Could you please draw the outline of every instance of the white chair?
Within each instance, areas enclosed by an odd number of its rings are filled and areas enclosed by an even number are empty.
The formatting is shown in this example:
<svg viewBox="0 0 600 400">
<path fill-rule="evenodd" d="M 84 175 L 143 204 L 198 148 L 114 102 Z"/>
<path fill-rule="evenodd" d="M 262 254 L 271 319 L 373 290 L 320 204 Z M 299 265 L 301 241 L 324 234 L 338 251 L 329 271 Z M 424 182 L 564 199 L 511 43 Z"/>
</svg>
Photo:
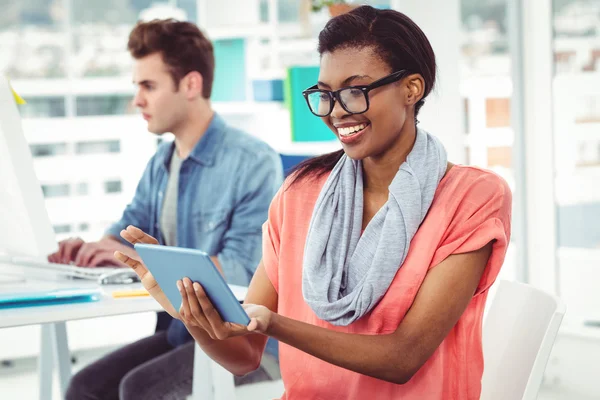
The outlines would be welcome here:
<svg viewBox="0 0 600 400">
<path fill-rule="evenodd" d="M 193 389 L 194 393 L 187 400 L 244 400 L 267 399 L 280 398 L 285 390 L 281 380 L 261 382 L 235 387 L 233 375 L 211 359 L 202 351 L 198 345 L 194 345 L 194 356 Z"/>
<path fill-rule="evenodd" d="M 484 372 L 482 380 L 482 391 L 481 400 L 536 400 L 550 354 L 566 308 L 561 300 L 529 285 L 516 282 L 500 281 L 492 289 L 490 296 L 491 304 L 486 310 L 483 329 Z M 234 387 L 232 375 L 217 364 L 211 361 L 197 347 L 194 373 L 196 394 L 190 399 L 235 400 L 278 398 L 283 392 L 283 385 L 282 381 L 266 382 Z"/>
<path fill-rule="evenodd" d="M 497 286 L 495 295 L 484 320 L 483 329 L 483 343 L 484 365 L 481 400 L 532 400 L 536 399 L 553 345 L 564 315 L 566 308 L 560 299 L 528 285 L 516 282 L 500 281 Z"/>
</svg>

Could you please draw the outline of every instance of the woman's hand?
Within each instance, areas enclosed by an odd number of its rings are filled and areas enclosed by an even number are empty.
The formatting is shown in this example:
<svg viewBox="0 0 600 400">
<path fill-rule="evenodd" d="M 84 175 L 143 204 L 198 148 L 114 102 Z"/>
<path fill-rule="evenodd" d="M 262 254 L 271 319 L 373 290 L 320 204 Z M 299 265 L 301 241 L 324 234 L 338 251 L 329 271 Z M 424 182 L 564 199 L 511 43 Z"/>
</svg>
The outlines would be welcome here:
<svg viewBox="0 0 600 400">
<path fill-rule="evenodd" d="M 240 336 L 252 333 L 258 333 L 267 334 L 273 317 L 274 313 L 266 307 L 252 304 L 244 304 L 243 307 L 251 320 L 248 326 L 229 322 L 224 322 L 218 312 L 209 299 L 201 285 L 195 281 L 193 284 L 189 278 L 185 278 L 177 282 L 177 285 L 182 297 L 182 304 L 179 312 L 180 318 L 186 325 L 199 327 L 206 331 L 209 336 L 214 340 L 222 340 L 237 336 Z"/>
<path fill-rule="evenodd" d="M 139 277 L 143 286 L 156 301 L 174 318 L 181 319 L 179 314 L 172 305 L 152 275 L 141 261 L 135 258 L 129 256 L 119 251 L 115 251 L 114 257 L 121 262 L 126 264 L 134 270 Z M 126 240 L 132 244 L 138 243 L 155 244 L 159 244 L 155 238 L 145 233 L 141 230 L 133 226 L 128 226 L 126 230 L 122 230 L 120 234 Z"/>
</svg>

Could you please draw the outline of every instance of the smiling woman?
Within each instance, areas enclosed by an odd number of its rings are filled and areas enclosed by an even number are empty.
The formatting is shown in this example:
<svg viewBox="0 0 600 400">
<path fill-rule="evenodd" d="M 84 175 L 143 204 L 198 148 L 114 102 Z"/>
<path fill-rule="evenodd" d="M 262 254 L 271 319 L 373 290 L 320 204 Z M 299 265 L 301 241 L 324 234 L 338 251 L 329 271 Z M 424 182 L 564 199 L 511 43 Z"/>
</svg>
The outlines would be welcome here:
<svg viewBox="0 0 600 400">
<path fill-rule="evenodd" d="M 406 158 L 406 152 L 397 152 L 396 149 L 410 147 L 415 137 L 415 124 L 418 113 L 435 84 L 436 70 L 435 55 L 428 40 L 421 30 L 406 16 L 400 13 L 394 18 L 379 18 L 378 23 L 371 26 L 369 20 L 359 18 L 357 10 L 341 17 L 332 19 L 321 33 L 319 39 L 319 52 L 321 56 L 320 82 L 303 93 L 312 112 L 324 121 L 340 139 L 343 145 L 343 150 L 316 158 L 299 165 L 295 179 L 300 179 L 309 175 L 320 175 L 330 170 L 345 153 L 352 159 L 363 159 L 367 153 L 385 151 Z M 390 30 L 404 33 L 396 36 L 385 36 Z M 376 13 L 390 12 L 371 9 Z M 373 127 L 372 120 L 378 122 Z M 410 37 L 412 45 L 407 42 Z M 364 135 L 370 131 L 372 135 Z"/>
<path fill-rule="evenodd" d="M 511 193 L 504 180 L 485 170 L 450 164 L 440 140 L 417 126 L 417 115 L 435 84 L 436 62 L 431 45 L 419 27 L 403 13 L 363 6 L 329 21 L 319 36 L 320 73 L 317 85 L 303 91 L 309 108 L 338 136 L 343 148 L 337 152 L 305 161 L 294 171 L 272 201 L 267 222 L 263 226 L 263 258 L 250 284 L 244 307 L 251 320 L 248 326 L 224 323 L 199 284 L 185 279 L 179 285 L 183 300 L 180 311 L 171 310 L 175 318 L 180 318 L 206 353 L 233 373 L 245 374 L 257 368 L 268 336 L 279 339 L 281 372 L 285 388 L 283 399 L 329 398 L 333 399 L 366 398 L 417 400 L 476 399 L 480 397 L 483 368 L 481 325 L 487 294 L 503 263 L 510 235 Z M 159 303 L 165 297 L 140 263 L 123 257 L 140 275 Z M 153 240 L 142 235 L 139 240 Z"/>
</svg>

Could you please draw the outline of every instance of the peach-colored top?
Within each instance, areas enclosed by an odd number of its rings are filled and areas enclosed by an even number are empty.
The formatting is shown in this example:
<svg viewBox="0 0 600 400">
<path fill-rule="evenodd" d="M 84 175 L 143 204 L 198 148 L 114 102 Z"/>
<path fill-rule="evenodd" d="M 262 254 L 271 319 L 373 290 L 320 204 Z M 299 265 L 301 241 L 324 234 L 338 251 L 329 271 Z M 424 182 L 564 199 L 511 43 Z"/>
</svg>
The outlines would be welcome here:
<svg viewBox="0 0 600 400">
<path fill-rule="evenodd" d="M 266 271 L 279 296 L 277 313 L 290 318 L 341 332 L 360 334 L 387 334 L 396 330 L 413 302 L 427 272 L 452 254 L 475 251 L 495 239 L 492 253 L 475 295 L 455 326 L 429 359 L 407 384 L 400 385 L 373 378 L 335 366 L 280 342 L 280 362 L 285 391 L 282 399 L 310 399 L 345 400 L 350 399 L 459 400 L 480 399 L 483 360 L 481 336 L 482 318 L 488 289 L 496 278 L 503 262 L 510 236 L 511 194 L 506 182 L 493 173 L 473 167 L 454 166 L 445 176 L 439 186 L 428 214 L 413 240 L 405 262 L 399 270 L 386 294 L 370 313 L 346 327 L 337 327 L 319 319 L 302 298 L 302 265 L 305 242 L 314 206 L 327 175 L 316 181 L 302 181 L 290 187 L 286 184 L 274 198 L 269 213 L 269 217 L 263 228 L 263 259 Z"/>
</svg>

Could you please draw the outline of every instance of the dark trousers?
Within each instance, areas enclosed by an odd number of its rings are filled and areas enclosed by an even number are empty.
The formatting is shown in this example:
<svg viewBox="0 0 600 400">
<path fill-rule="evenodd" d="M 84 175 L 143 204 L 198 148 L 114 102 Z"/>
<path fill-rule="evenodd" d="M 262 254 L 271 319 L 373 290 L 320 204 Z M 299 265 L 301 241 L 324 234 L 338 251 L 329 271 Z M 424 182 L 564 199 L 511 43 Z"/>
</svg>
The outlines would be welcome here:
<svg viewBox="0 0 600 400">
<path fill-rule="evenodd" d="M 175 400 L 184 399 L 192 393 L 194 349 L 194 341 L 175 348 L 168 344 L 165 331 L 161 331 L 151 336 L 140 340 L 117 350 L 105 356 L 99 360 L 87 366 L 73 376 L 66 394 L 66 400 L 133 400 L 137 399 L 152 400 Z M 263 381 L 273 379 L 263 367 L 243 377 L 235 377 L 235 385 L 247 383 Z"/>
</svg>

